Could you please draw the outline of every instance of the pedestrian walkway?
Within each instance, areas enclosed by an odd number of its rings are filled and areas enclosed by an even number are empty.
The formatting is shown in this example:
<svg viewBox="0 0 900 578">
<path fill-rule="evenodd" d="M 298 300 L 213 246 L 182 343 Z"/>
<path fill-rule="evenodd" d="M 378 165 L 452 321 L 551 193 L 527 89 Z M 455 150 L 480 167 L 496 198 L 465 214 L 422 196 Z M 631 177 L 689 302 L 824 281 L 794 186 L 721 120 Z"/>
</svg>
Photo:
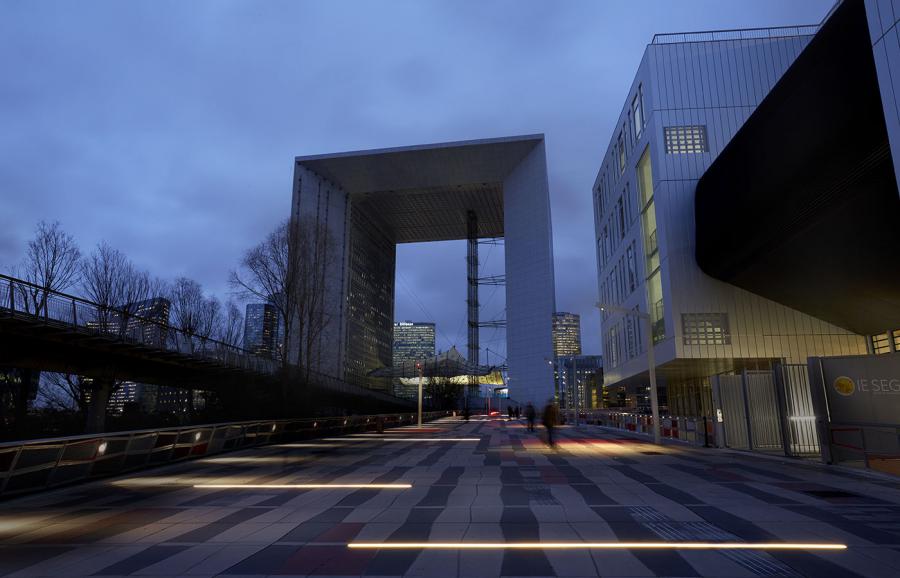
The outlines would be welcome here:
<svg viewBox="0 0 900 578">
<path fill-rule="evenodd" d="M 810 576 L 815 577 L 900 576 L 900 483 L 825 466 L 717 450 L 655 445 L 594 426 L 561 427 L 558 448 L 551 450 L 521 422 L 483 417 L 467 423 L 451 418 L 416 428 L 262 447 L 145 471 L 0 503 L 0 576 L 409 576 L 438 577 L 525 576 Z M 845 544 L 844 550 L 807 550 L 617 548 L 623 543 Z M 575 546 L 575 548 L 506 549 L 502 545 L 536 543 Z M 401 550 L 383 547 L 399 543 L 414 544 Z M 488 545 L 483 549 L 459 549 L 459 545 Z M 605 544 L 604 549 L 581 547 L 586 543 Z M 426 549 L 437 543 L 449 544 L 448 549 Z"/>
</svg>

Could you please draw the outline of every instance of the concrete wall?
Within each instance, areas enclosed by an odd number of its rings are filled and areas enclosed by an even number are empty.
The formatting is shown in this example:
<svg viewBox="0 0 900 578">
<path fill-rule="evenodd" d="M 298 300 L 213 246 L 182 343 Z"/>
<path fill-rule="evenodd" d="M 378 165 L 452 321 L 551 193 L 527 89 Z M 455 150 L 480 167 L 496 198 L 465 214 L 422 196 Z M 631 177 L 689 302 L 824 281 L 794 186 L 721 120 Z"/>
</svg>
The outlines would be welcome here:
<svg viewBox="0 0 900 578">
<path fill-rule="evenodd" d="M 900 32 L 897 28 L 897 23 L 900 18 L 900 0 L 866 0 L 865 4 L 874 57 L 876 65 L 885 120 L 888 132 L 895 172 L 898 182 L 900 182 L 900 101 Z"/>
<path fill-rule="evenodd" d="M 507 324 L 507 359 L 509 367 L 509 389 L 511 398 L 523 403 L 530 401 L 541 405 L 554 394 L 552 367 L 544 360 L 552 358 L 552 316 L 555 310 L 555 292 L 549 190 L 544 143 L 542 140 L 503 181 Z"/>
</svg>

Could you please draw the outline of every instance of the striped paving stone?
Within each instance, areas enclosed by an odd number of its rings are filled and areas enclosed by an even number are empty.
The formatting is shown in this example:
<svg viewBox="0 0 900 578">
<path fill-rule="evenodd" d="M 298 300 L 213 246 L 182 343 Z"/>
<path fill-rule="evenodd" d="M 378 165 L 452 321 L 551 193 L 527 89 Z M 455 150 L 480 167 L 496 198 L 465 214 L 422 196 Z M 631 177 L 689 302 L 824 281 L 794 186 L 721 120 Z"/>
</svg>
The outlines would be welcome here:
<svg viewBox="0 0 900 578">
<path fill-rule="evenodd" d="M 557 449 L 546 448 L 541 431 L 530 433 L 521 421 L 482 417 L 466 422 L 448 419 L 433 423 L 420 432 L 405 427 L 384 435 L 435 439 L 431 442 L 320 440 L 248 449 L 0 503 L 0 576 L 392 576 L 465 577 L 490 576 L 900 576 L 900 485 L 885 479 L 814 464 L 710 449 L 658 446 L 595 426 L 561 427 Z M 847 543 L 848 550 L 836 552 L 800 552 L 645 550 L 575 550 L 491 551 L 348 549 L 350 541 L 378 542 L 803 541 Z M 411 490 L 365 489 L 194 488 L 194 484 L 411 483 Z M 438 438 L 475 437 L 477 442 L 438 442 Z"/>
</svg>

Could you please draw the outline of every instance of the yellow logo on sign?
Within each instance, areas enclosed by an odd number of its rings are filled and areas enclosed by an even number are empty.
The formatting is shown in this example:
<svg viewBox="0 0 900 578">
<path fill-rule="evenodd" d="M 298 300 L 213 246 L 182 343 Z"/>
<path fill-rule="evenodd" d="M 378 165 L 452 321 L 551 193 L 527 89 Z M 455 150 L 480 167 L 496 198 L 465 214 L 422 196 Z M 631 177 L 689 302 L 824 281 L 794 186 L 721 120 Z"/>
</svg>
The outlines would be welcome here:
<svg viewBox="0 0 900 578">
<path fill-rule="evenodd" d="M 849 396 L 853 394 L 856 388 L 855 382 L 850 378 L 845 376 L 841 376 L 836 378 L 833 384 L 834 390 L 842 396 Z"/>
</svg>

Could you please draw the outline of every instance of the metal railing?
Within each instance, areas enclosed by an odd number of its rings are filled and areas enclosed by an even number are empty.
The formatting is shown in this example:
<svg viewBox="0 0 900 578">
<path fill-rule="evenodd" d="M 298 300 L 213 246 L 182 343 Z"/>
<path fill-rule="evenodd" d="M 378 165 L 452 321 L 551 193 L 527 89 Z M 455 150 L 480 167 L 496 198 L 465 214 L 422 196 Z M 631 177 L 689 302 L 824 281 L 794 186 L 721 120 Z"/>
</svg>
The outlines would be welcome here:
<svg viewBox="0 0 900 578">
<path fill-rule="evenodd" d="M 833 423 L 824 424 L 826 425 L 832 463 L 853 467 L 861 467 L 900 476 L 900 426 L 891 426 L 883 424 L 872 424 L 868 425 Z"/>
<path fill-rule="evenodd" d="M 28 282 L 0 274 L 0 316 L 25 318 L 76 331 L 80 333 L 178 353 L 260 373 L 273 374 L 279 366 L 274 360 L 262 357 L 236 346 L 207 337 L 186 332 L 160 320 L 148 318 L 120 308 L 105 307 L 80 297 L 50 290 Z"/>
<path fill-rule="evenodd" d="M 796 26 L 723 30 L 656 34 L 650 43 L 654 45 L 699 42 L 708 42 L 742 40 L 771 39 L 814 35 L 819 31 L 820 25 L 800 25 Z"/>
<path fill-rule="evenodd" d="M 75 331 L 82 334 L 176 353 L 266 375 L 274 375 L 282 367 L 277 360 L 257 355 L 245 349 L 211 338 L 189 333 L 171 325 L 166 321 L 147 317 L 119 308 L 105 307 L 83 298 L 56 291 L 48 290 L 32 283 L 0 274 L 0 317 L 13 317 Z M 406 405 L 405 401 L 386 393 L 373 390 L 312 370 L 301 369 L 301 373 L 309 375 L 311 382 L 332 392 L 365 397 L 399 405 Z"/>
<path fill-rule="evenodd" d="M 683 441 L 698 446 L 715 445 L 715 429 L 711 420 L 702 418 L 671 416 L 660 416 L 660 435 L 664 438 Z M 597 425 L 650 436 L 652 438 L 652 417 L 646 414 L 618 411 L 606 409 L 579 411 L 579 418 L 583 423 Z M 568 420 L 573 417 L 573 413 L 567 410 L 563 412 Z"/>
<path fill-rule="evenodd" d="M 129 431 L 14 442 L 0 443 L 0 497 L 18 495 L 87 480 L 255 446 L 333 435 L 366 432 L 416 423 L 417 417 L 414 413 L 336 417 L 246 421 L 146 430 Z M 423 420 L 429 421 L 450 415 L 449 411 L 423 413 Z"/>
</svg>

